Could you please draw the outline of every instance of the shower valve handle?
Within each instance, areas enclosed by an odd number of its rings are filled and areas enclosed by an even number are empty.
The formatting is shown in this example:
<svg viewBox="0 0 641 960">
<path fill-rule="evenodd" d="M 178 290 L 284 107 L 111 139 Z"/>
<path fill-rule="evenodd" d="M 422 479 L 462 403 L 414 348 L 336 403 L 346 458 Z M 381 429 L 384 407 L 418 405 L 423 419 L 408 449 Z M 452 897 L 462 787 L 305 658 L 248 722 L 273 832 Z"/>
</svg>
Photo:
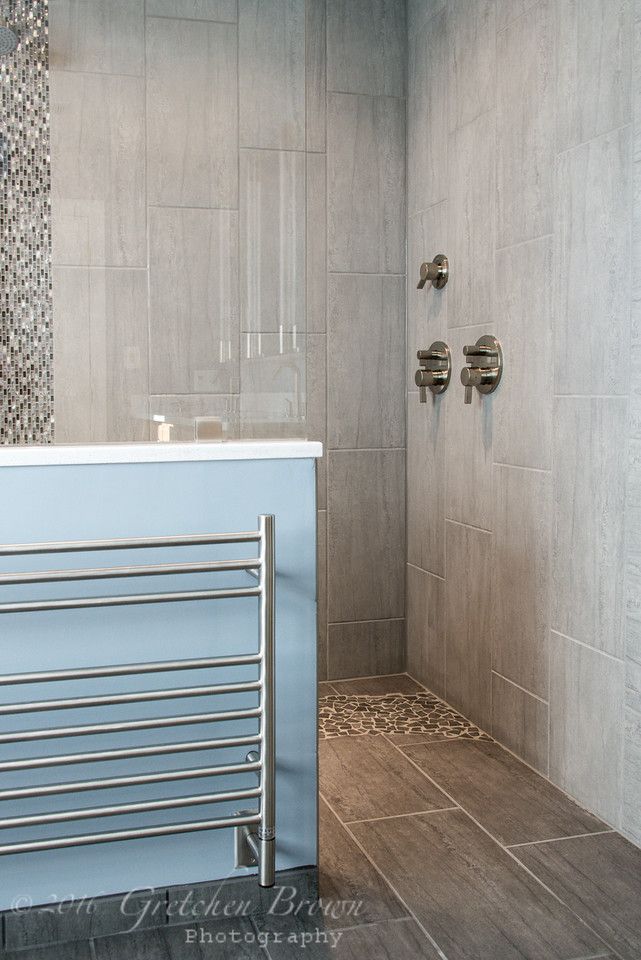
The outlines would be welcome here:
<svg viewBox="0 0 641 960">
<path fill-rule="evenodd" d="M 488 394 L 493 392 L 497 387 L 501 379 L 503 368 L 503 357 L 500 343 L 495 337 L 487 335 L 480 338 L 476 344 L 464 346 L 463 353 L 469 366 L 464 367 L 461 371 L 461 382 L 465 388 L 465 404 L 471 404 L 473 388 L 477 388 L 481 394 Z"/>
<path fill-rule="evenodd" d="M 419 388 L 420 402 L 424 404 L 427 400 L 427 388 L 435 395 L 443 393 L 449 384 L 451 376 L 451 355 L 447 344 L 441 341 L 436 341 L 426 350 L 417 350 L 417 356 L 419 367 L 415 374 L 415 383 Z"/>
</svg>

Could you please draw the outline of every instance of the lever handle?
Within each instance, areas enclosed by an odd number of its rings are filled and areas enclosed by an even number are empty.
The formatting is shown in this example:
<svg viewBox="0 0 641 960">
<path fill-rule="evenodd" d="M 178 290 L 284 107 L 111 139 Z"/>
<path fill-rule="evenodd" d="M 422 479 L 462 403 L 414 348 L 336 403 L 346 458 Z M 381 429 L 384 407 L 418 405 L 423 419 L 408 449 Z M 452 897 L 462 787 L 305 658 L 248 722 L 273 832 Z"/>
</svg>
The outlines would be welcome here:
<svg viewBox="0 0 641 960">
<path fill-rule="evenodd" d="M 449 277 L 449 262 L 445 255 L 439 254 L 430 262 L 426 261 L 421 264 L 420 269 L 420 277 L 417 285 L 417 289 L 422 289 L 429 280 L 435 289 L 441 289 L 447 284 Z"/>
<path fill-rule="evenodd" d="M 415 373 L 415 382 L 419 389 L 421 402 L 427 402 L 427 388 L 435 395 L 443 393 L 449 384 L 451 376 L 451 358 L 449 347 L 443 341 L 434 341 L 427 350 L 417 350 L 417 356 L 419 363 L 419 368 Z"/>
<path fill-rule="evenodd" d="M 461 382 L 465 388 L 464 404 L 471 404 L 473 388 L 476 387 L 481 394 L 488 394 L 493 392 L 499 384 L 502 375 L 503 363 L 502 349 L 498 340 L 492 336 L 483 336 L 473 345 L 464 345 L 463 352 L 469 366 L 462 367 L 461 373 Z"/>
</svg>

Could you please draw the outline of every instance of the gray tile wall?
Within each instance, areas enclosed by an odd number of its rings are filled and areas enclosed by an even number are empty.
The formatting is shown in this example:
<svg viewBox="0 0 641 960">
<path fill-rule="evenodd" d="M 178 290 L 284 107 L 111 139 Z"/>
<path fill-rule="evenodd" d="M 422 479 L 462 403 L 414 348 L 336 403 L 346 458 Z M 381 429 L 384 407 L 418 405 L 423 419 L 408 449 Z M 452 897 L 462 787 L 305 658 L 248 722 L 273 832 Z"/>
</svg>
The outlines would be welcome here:
<svg viewBox="0 0 641 960">
<path fill-rule="evenodd" d="M 409 670 L 593 811 L 641 842 L 641 432 L 641 0 L 577 3 L 572 0 L 414 0 L 408 5 L 407 516 L 407 646 Z M 463 347 L 483 333 L 496 333 L 505 351 L 505 378 L 496 394 L 465 407 L 459 379 Z M 435 339 L 449 340 L 454 360 L 452 384 L 446 395 L 420 407 L 414 386 L 415 352 Z M 450 255 L 451 279 L 445 291 L 414 290 L 419 263 L 439 251 Z"/>
</svg>

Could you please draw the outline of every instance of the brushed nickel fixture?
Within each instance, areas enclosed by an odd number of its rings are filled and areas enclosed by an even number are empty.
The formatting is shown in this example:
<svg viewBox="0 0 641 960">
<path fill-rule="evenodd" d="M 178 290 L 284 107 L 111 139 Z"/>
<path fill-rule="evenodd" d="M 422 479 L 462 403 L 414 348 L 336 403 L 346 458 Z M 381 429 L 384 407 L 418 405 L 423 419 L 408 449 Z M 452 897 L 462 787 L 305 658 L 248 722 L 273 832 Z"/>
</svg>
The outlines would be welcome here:
<svg viewBox="0 0 641 960">
<path fill-rule="evenodd" d="M 478 339 L 475 345 L 467 345 L 462 349 L 468 365 L 461 370 L 461 381 L 465 388 L 465 403 L 469 405 L 472 401 L 472 390 L 475 386 L 481 394 L 490 394 L 496 389 L 501 379 L 503 367 L 503 355 L 500 343 L 494 336 L 484 335 Z"/>
<path fill-rule="evenodd" d="M 421 403 L 425 403 L 427 399 L 427 388 L 435 395 L 443 393 L 448 387 L 451 377 L 451 355 L 448 345 L 441 341 L 434 341 L 427 350 L 417 350 L 417 356 L 419 367 L 415 374 L 415 382 L 419 389 Z"/>
<path fill-rule="evenodd" d="M 420 278 L 416 289 L 422 289 L 429 280 L 435 289 L 441 289 L 447 284 L 449 277 L 449 262 L 447 256 L 440 254 L 435 256 L 432 262 L 423 262 L 420 267 Z"/>
</svg>

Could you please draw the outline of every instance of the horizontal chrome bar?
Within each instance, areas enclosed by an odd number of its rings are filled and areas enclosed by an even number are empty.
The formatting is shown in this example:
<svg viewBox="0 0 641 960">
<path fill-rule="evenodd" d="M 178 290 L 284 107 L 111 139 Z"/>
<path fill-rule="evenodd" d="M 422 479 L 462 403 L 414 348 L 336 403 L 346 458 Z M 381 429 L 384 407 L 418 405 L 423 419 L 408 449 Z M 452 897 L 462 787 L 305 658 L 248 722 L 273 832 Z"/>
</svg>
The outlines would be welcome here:
<svg viewBox="0 0 641 960">
<path fill-rule="evenodd" d="M 176 782 L 181 780 L 200 779 L 218 776 L 224 776 L 254 772 L 260 775 L 261 762 L 217 765 L 143 774 L 79 781 L 66 781 L 66 782 L 0 790 L 0 801 L 52 796 L 72 793 L 150 784 L 164 782 Z"/>
<path fill-rule="evenodd" d="M 57 710 L 117 705 L 122 704 L 149 702 L 168 699 L 181 699 L 205 696 L 259 691 L 261 687 L 260 681 L 245 682 L 188 687 L 117 694 L 109 694 L 84 697 L 56 699 L 0 705 L 0 716 Z"/>
<path fill-rule="evenodd" d="M 0 686 L 35 683 L 87 679 L 143 674 L 258 664 L 261 660 L 260 654 L 252 654 L 227 657 L 206 658 L 112 665 L 85 668 L 0 675 Z"/>
<path fill-rule="evenodd" d="M 260 559 L 201 562 L 190 562 L 179 564 L 165 564 L 62 570 L 52 570 L 37 572 L 25 572 L 0 575 L 0 586 L 7 585 L 49 583 L 125 578 L 134 577 L 175 575 L 233 571 L 256 571 L 260 566 Z"/>
<path fill-rule="evenodd" d="M 261 795 L 260 787 L 248 789 L 182 797 L 168 798 L 163 800 L 141 801 L 97 807 L 61 811 L 50 813 L 29 815 L 0 819 L 0 830 L 69 822 L 79 820 L 150 812 L 217 803 L 247 800 Z"/>
<path fill-rule="evenodd" d="M 253 709 L 192 714 L 170 717 L 151 718 L 142 720 L 113 722 L 19 731 L 8 733 L 0 733 L 0 744 L 34 741 L 48 739 L 59 739 L 68 737 L 128 732 L 141 730 L 190 725 L 205 723 L 259 718 L 262 710 L 258 707 Z"/>
<path fill-rule="evenodd" d="M 65 609 L 95 608 L 176 602 L 198 601 L 260 596 L 260 588 L 247 587 L 212 590 L 126 595 L 103 597 L 80 598 L 4 603 L 0 604 L 0 614 L 46 611 Z"/>
<path fill-rule="evenodd" d="M 159 537 L 147 537 L 128 539 L 114 539 L 79 541 L 59 541 L 34 543 L 0 545 L 0 556 L 10 556 L 115 550 L 225 544 L 260 542 L 260 531 L 250 531 L 225 534 L 211 534 Z"/>
<path fill-rule="evenodd" d="M 10 855 L 96 844 L 181 834 L 261 823 L 261 814 L 249 815 L 186 823 L 171 824 L 152 827 L 113 831 L 33 841 L 19 842 L 0 845 L 0 855 Z"/>
<path fill-rule="evenodd" d="M 235 737 L 126 748 L 120 748 L 102 751 L 40 757 L 0 762 L 0 772 L 84 763 L 89 763 L 195 751 L 254 745 L 260 741 L 260 735 Z"/>
</svg>

